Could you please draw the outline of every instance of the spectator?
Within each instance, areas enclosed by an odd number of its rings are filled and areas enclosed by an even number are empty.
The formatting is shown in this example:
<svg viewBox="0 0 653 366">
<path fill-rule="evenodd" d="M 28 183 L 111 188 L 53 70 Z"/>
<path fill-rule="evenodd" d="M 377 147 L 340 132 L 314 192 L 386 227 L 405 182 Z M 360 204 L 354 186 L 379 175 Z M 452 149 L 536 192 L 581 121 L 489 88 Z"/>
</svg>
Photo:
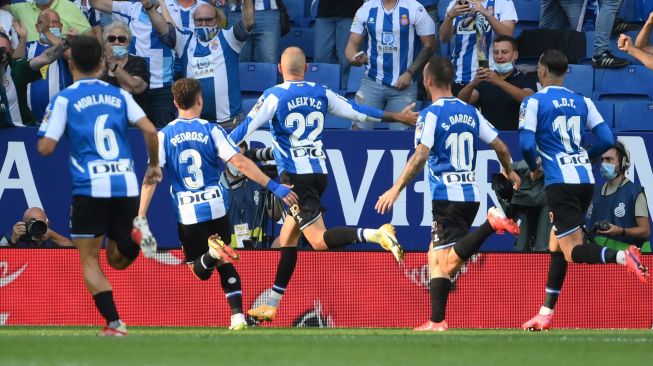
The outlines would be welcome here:
<svg viewBox="0 0 653 366">
<path fill-rule="evenodd" d="M 72 248 L 73 244 L 71 240 L 59 234 L 50 228 L 48 219 L 43 209 L 37 207 L 33 207 L 26 210 L 23 216 L 23 220 L 16 223 L 13 227 L 9 245 L 19 247 L 55 247 L 59 246 Z"/>
<path fill-rule="evenodd" d="M 193 15 L 195 26 L 194 33 L 183 32 L 173 27 L 168 27 L 162 16 L 155 12 L 148 13 L 163 43 L 175 49 L 176 54 L 181 57 L 182 71 L 185 77 L 197 79 L 201 82 L 202 97 L 204 102 L 200 118 L 219 123 L 224 129 L 232 128 L 243 119 L 240 89 L 238 56 L 253 25 L 254 19 L 254 8 L 251 0 L 244 0 L 243 5 L 243 16 L 240 22 L 234 26 L 226 30 L 218 28 L 221 21 L 221 14 L 216 7 L 206 4 L 199 5 Z M 145 4 L 151 0 L 142 0 Z"/>
<path fill-rule="evenodd" d="M 624 34 L 620 35 L 618 42 L 619 49 L 634 57 L 647 67 L 653 70 L 653 47 L 650 43 L 651 31 L 653 28 L 653 12 L 652 12 L 641 30 L 637 36 L 634 45 L 630 37 Z"/>
<path fill-rule="evenodd" d="M 627 59 L 614 56 L 609 49 L 609 42 L 615 19 L 623 0 L 599 0 L 600 10 L 597 15 L 595 27 L 594 55 L 592 58 L 592 63 L 595 68 L 618 68 L 627 66 L 629 62 Z"/>
<path fill-rule="evenodd" d="M 250 38 L 245 43 L 240 52 L 240 62 L 279 63 L 279 47 L 281 35 L 281 27 L 279 10 L 283 5 L 281 0 L 254 0 L 254 26 L 251 32 Z M 232 0 L 231 11 L 229 18 L 229 26 L 232 27 L 239 23 L 243 17 L 242 6 L 242 0 Z"/>
<path fill-rule="evenodd" d="M 106 26 L 103 33 L 104 57 L 106 65 L 106 69 L 101 79 L 111 84 L 122 88 L 129 92 L 133 95 L 135 101 L 145 110 L 148 104 L 147 95 L 148 83 L 150 79 L 150 73 L 148 69 L 146 60 L 141 57 L 129 54 L 128 49 L 132 39 L 132 34 L 127 24 L 120 21 L 116 21 Z"/>
<path fill-rule="evenodd" d="M 603 184 L 596 187 L 591 206 L 588 212 L 588 228 L 602 221 L 609 223 L 609 228 L 605 230 L 598 230 L 594 241 L 604 246 L 619 250 L 627 248 L 631 245 L 642 247 L 643 243 L 649 240 L 650 232 L 649 215 L 647 201 L 641 185 L 629 180 L 625 175 L 630 166 L 630 155 L 624 144 L 618 140 L 613 147 L 601 155 L 601 176 L 607 181 Z"/>
<path fill-rule="evenodd" d="M 475 78 L 459 92 L 458 98 L 479 107 L 487 119 L 500 131 L 517 131 L 519 122 L 519 111 L 520 105 L 524 98 L 534 93 L 537 89 L 537 80 L 535 76 L 522 73 L 513 66 L 518 58 L 517 43 L 514 38 L 504 35 L 500 35 L 493 41 L 493 69 L 481 68 L 477 71 Z"/>
<path fill-rule="evenodd" d="M 9 37 L 5 32 L 0 32 L 0 71 L 3 79 L 0 85 L 1 94 L 5 94 L 0 107 L 3 117 L 0 121 L 0 128 L 30 125 L 35 123 L 27 101 L 27 88 L 28 84 L 41 78 L 41 68 L 54 62 L 60 58 L 69 45 L 65 40 L 56 46 L 52 47 L 52 51 L 44 53 L 31 59 L 11 59 L 12 49 Z M 22 44 L 27 32 L 19 23 L 13 22 Z M 45 29 L 44 33 L 48 38 L 53 37 L 49 29 Z"/>
<path fill-rule="evenodd" d="M 204 3 L 211 3 L 200 0 L 165 0 L 165 3 L 171 18 L 175 26 L 181 30 L 192 32 L 195 27 L 192 16 L 198 5 Z M 174 81 L 184 77 L 181 69 L 181 58 L 177 55 L 175 55 L 174 70 Z"/>
<path fill-rule="evenodd" d="M 98 11 L 91 7 L 89 0 L 73 0 L 73 2 L 81 11 L 84 16 L 88 21 L 95 36 L 101 44 L 103 44 L 102 35 L 101 12 Z"/>
<path fill-rule="evenodd" d="M 14 19 L 10 12 L 4 9 L 0 9 L 0 31 L 4 32 L 9 36 L 11 41 L 11 45 L 14 50 L 17 50 L 19 41 L 18 35 L 13 27 L 13 23 Z M 12 54 L 12 58 L 20 58 L 24 57 L 24 53 L 22 54 Z M 24 52 L 24 46 L 23 49 Z"/>
<path fill-rule="evenodd" d="M 41 70 L 43 79 L 36 80 L 30 83 L 27 90 L 27 99 L 28 105 L 36 122 L 39 124 L 51 99 L 60 91 L 72 84 L 72 76 L 69 70 L 65 57 L 60 57 L 45 70 Z M 39 36 L 39 40 L 34 42 L 30 42 L 27 47 L 27 58 L 33 58 L 39 56 L 51 47 L 61 42 L 62 34 L 62 24 L 59 15 L 53 9 L 45 9 L 39 14 L 38 21 L 35 26 Z M 45 32 L 46 28 L 49 32 Z"/>
<path fill-rule="evenodd" d="M 168 16 L 166 6 L 160 7 L 148 0 L 146 6 L 141 2 L 102 0 L 90 0 L 92 7 L 101 11 L 113 13 L 114 17 L 128 24 L 134 38 L 130 45 L 129 53 L 142 57 L 147 60 L 150 74 L 147 108 L 145 111 L 149 119 L 159 128 L 166 126 L 175 117 L 175 113 L 171 88 L 173 77 L 173 67 L 174 61 L 173 50 L 161 41 L 148 15 L 161 12 Z M 169 27 L 175 28 L 170 23 Z"/>
<path fill-rule="evenodd" d="M 456 97 L 459 91 L 474 78 L 479 65 L 478 59 L 487 59 L 492 52 L 492 48 L 486 45 L 478 44 L 478 40 L 484 38 L 488 43 L 497 35 L 505 35 L 512 36 L 518 18 L 513 2 L 509 0 L 490 0 L 482 2 L 478 1 L 470 2 L 466 0 L 452 0 L 448 6 L 447 11 L 440 27 L 440 42 L 448 42 L 455 36 L 452 46 L 452 61 L 454 65 L 455 73 L 454 83 L 451 88 L 453 93 Z M 493 62 L 490 58 L 489 67 L 493 68 Z M 479 54 L 479 49 L 484 50 L 485 54 Z M 484 37 L 478 36 L 481 31 Z"/>
<path fill-rule="evenodd" d="M 39 13 L 45 9 L 51 9 L 55 11 L 60 15 L 62 24 L 62 32 L 67 35 L 72 27 L 79 35 L 92 29 L 88 21 L 80 9 L 73 3 L 67 0 L 34 0 L 34 2 L 15 3 L 10 5 L 10 10 L 14 17 L 23 25 L 27 25 L 27 42 L 39 41 L 39 35 L 35 27 L 30 26 L 37 23 Z"/>
<path fill-rule="evenodd" d="M 353 18 L 358 8 L 363 4 L 363 0 L 352 0 L 344 3 L 339 0 L 320 0 L 318 7 L 314 31 L 314 61 L 317 63 L 339 63 L 341 66 L 341 85 L 347 85 L 350 65 L 345 56 L 345 51 Z"/>
<path fill-rule="evenodd" d="M 544 29 L 569 29 L 578 31 L 582 31 L 582 24 L 581 15 L 585 2 L 577 0 L 541 0 L 541 6 L 539 28 Z"/>
<path fill-rule="evenodd" d="M 366 65 L 366 74 L 356 95 L 356 103 L 392 112 L 399 112 L 406 106 L 416 101 L 417 89 L 414 76 L 419 73 L 436 49 L 435 26 L 422 5 L 415 0 L 381 0 L 365 2 L 357 11 L 351 28 L 351 33 L 345 52 L 348 61 L 354 66 Z M 372 129 L 375 122 L 355 122 L 353 128 Z M 392 123 L 389 129 L 407 129 L 403 124 Z M 367 51 L 358 52 L 367 37 Z M 417 53 L 417 36 L 421 42 L 422 49 Z"/>
</svg>

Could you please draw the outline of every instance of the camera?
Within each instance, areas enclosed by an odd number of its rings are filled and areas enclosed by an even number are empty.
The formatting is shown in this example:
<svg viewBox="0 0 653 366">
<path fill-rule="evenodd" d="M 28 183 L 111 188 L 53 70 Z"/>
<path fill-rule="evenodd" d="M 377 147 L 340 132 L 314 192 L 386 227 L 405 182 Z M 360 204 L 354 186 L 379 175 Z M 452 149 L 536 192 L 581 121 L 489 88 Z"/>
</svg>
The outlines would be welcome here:
<svg viewBox="0 0 653 366">
<path fill-rule="evenodd" d="M 598 231 L 606 231 L 610 229 L 610 223 L 605 220 L 601 220 L 603 221 L 598 221 L 596 222 L 590 227 L 586 229 L 586 235 L 588 239 L 593 240 L 597 235 Z"/>
<path fill-rule="evenodd" d="M 255 162 L 264 162 L 274 160 L 273 147 L 265 147 L 267 148 L 255 149 L 250 149 L 244 152 L 244 156 Z"/>
<path fill-rule="evenodd" d="M 514 193 L 513 185 L 511 181 L 506 178 L 503 174 L 492 174 L 491 185 L 492 190 L 496 192 L 497 196 L 502 199 L 509 203 L 511 200 Z"/>
<path fill-rule="evenodd" d="M 38 220 L 32 217 L 28 222 L 25 222 L 27 233 L 33 237 L 33 238 L 38 239 L 42 238 L 46 233 L 48 229 L 47 224 L 43 221 Z"/>
</svg>

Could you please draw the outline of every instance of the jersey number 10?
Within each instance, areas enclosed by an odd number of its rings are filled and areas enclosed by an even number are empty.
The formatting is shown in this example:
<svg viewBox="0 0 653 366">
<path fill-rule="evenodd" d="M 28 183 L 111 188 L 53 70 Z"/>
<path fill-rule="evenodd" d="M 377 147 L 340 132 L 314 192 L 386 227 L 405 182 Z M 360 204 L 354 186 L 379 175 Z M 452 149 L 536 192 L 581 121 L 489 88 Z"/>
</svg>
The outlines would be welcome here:
<svg viewBox="0 0 653 366">
<path fill-rule="evenodd" d="M 472 171 L 472 166 L 474 150 L 473 143 L 474 139 L 472 133 L 468 132 L 463 132 L 461 133 L 453 133 L 448 136 L 445 142 L 445 147 L 450 150 L 450 161 L 452 166 L 459 171 Z"/>
</svg>

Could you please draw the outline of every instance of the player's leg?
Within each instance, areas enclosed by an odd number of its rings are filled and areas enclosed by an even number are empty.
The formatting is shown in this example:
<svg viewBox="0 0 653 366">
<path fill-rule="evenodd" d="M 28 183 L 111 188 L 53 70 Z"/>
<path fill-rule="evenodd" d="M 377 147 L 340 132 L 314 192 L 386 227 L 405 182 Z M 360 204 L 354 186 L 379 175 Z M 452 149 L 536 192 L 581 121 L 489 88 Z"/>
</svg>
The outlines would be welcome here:
<svg viewBox="0 0 653 366">
<path fill-rule="evenodd" d="M 132 239 L 132 234 L 133 218 L 138 215 L 138 211 L 139 201 L 138 197 L 125 197 L 123 198 L 112 198 L 108 200 L 108 210 L 109 218 L 107 236 L 108 238 L 106 250 L 107 261 L 112 268 L 120 270 L 127 268 L 138 256 L 141 247 Z"/>
<path fill-rule="evenodd" d="M 273 286 L 269 297 L 266 303 L 255 308 L 249 310 L 247 314 L 261 321 L 271 321 L 275 318 L 277 309 L 284 294 L 295 269 L 297 260 L 297 246 L 301 233 L 295 220 L 291 217 L 287 216 L 282 226 L 279 238 L 280 244 L 280 258 L 278 264 Z"/>
<path fill-rule="evenodd" d="M 123 336 L 127 334 L 127 329 L 125 325 L 120 319 L 114 301 L 112 287 L 102 270 L 99 263 L 99 257 L 104 235 L 107 230 L 108 212 L 108 200 L 94 198 L 86 196 L 73 196 L 71 219 L 71 235 L 74 245 L 79 251 L 83 275 L 86 286 L 93 297 L 97 309 L 106 321 L 107 325 L 100 334 L 104 336 Z"/>
</svg>

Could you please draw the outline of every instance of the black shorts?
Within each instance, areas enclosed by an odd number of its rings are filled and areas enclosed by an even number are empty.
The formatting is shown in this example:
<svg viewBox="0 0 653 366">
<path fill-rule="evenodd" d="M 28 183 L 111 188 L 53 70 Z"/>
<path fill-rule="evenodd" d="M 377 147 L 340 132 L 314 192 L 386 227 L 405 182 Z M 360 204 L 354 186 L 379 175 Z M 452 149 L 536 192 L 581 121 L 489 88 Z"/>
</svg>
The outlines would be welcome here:
<svg viewBox="0 0 653 366">
<path fill-rule="evenodd" d="M 432 203 L 432 213 L 433 217 L 432 228 L 432 241 L 434 250 L 444 249 L 452 246 L 460 239 L 469 233 L 472 224 L 480 206 L 480 202 L 456 202 L 450 201 L 434 200 Z"/>
<path fill-rule="evenodd" d="M 285 172 L 281 175 L 281 183 L 294 186 L 293 190 L 298 196 L 299 205 L 294 205 L 288 209 L 290 213 L 302 230 L 320 218 L 325 209 L 322 205 L 321 198 L 326 189 L 328 179 L 326 174 L 293 174 Z"/>
<path fill-rule="evenodd" d="M 74 195 L 71 210 L 71 237 L 100 237 L 106 234 L 108 238 L 117 242 L 131 238 L 131 232 L 133 224 L 133 219 L 137 216 L 140 202 L 139 197 L 131 197 L 97 198 L 88 196 Z"/>
<path fill-rule="evenodd" d="M 196 224 L 186 225 L 178 223 L 178 233 L 182 246 L 185 257 L 186 263 L 191 263 L 204 254 L 209 250 L 208 243 L 208 237 L 214 234 L 218 234 L 225 244 L 229 245 L 231 243 L 233 230 L 229 216 L 225 215 L 223 217 L 209 221 L 201 222 Z"/>
<path fill-rule="evenodd" d="M 586 213 L 592 200 L 594 189 L 594 184 L 552 184 L 545 188 L 547 202 L 552 218 L 554 232 L 557 237 L 563 237 L 573 232 L 584 224 L 586 220 Z"/>
</svg>

